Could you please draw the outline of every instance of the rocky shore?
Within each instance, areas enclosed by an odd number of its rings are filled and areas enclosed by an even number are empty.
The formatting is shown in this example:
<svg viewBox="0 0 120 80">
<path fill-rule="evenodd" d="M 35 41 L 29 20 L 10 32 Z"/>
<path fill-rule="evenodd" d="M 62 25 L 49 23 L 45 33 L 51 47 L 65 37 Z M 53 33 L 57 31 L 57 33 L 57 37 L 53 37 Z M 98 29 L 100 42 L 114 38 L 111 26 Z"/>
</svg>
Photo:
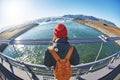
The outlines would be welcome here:
<svg viewBox="0 0 120 80">
<path fill-rule="evenodd" d="M 120 37 L 120 28 L 117 27 L 106 23 L 104 22 L 97 21 L 93 20 L 79 19 L 73 19 L 73 21 L 83 24 L 97 30 L 110 37 Z M 120 40 L 116 41 L 115 41 L 119 46 L 120 44 Z"/>
</svg>

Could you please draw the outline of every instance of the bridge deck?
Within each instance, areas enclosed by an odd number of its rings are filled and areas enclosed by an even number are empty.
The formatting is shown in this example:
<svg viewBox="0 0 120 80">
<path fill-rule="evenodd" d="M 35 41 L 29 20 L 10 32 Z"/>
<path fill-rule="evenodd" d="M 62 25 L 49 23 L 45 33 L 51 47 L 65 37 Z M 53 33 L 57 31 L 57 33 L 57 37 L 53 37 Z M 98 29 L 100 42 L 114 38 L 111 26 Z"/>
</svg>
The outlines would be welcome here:
<svg viewBox="0 0 120 80">
<path fill-rule="evenodd" d="M 116 60 L 111 64 L 110 64 L 107 66 L 99 70 L 94 72 L 90 72 L 87 74 L 82 75 L 81 77 L 86 80 L 97 80 L 103 77 L 109 73 L 114 69 L 120 64 L 120 58 Z M 120 80 L 120 78 L 120 76 L 119 77 L 118 75 L 119 79 L 118 80 Z M 119 70 L 117 71 L 120 71 L 120 67 Z M 114 79 L 116 80 L 118 79 Z M 120 72 L 119 74 L 120 75 Z"/>
</svg>

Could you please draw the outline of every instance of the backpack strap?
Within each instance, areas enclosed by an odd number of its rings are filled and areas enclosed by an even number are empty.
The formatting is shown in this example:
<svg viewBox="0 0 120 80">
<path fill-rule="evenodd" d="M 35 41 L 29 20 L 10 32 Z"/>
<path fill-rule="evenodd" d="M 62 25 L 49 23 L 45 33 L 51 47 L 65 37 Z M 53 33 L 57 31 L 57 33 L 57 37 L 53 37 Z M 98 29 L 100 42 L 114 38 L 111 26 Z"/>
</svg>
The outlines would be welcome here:
<svg viewBox="0 0 120 80">
<path fill-rule="evenodd" d="M 50 52 L 56 61 L 59 61 L 60 59 L 60 58 L 55 51 L 53 46 L 49 46 L 48 48 Z"/>
<path fill-rule="evenodd" d="M 57 54 L 55 51 L 53 46 L 49 46 L 48 48 L 50 52 L 56 61 L 60 60 L 61 59 Z M 75 46 L 71 45 L 67 54 L 65 58 L 65 59 L 69 60 L 70 57 L 73 51 L 73 47 Z"/>
<path fill-rule="evenodd" d="M 72 45 L 71 45 L 67 54 L 65 58 L 65 59 L 69 60 L 71 55 L 73 51 L 74 46 Z"/>
</svg>

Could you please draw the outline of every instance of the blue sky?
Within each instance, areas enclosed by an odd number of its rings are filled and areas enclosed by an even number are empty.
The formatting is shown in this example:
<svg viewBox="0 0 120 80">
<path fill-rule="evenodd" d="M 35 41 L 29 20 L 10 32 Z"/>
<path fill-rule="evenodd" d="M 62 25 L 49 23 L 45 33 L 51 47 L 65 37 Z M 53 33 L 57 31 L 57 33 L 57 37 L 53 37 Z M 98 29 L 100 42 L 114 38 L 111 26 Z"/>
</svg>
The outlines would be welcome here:
<svg viewBox="0 0 120 80">
<path fill-rule="evenodd" d="M 38 19 L 43 17 L 60 16 L 67 14 L 81 14 L 93 16 L 104 19 L 114 22 L 116 24 L 120 27 L 120 9 L 119 11 L 120 0 L 0 0 L 0 27 L 1 27 L 13 24 L 18 24 L 27 21 Z"/>
</svg>

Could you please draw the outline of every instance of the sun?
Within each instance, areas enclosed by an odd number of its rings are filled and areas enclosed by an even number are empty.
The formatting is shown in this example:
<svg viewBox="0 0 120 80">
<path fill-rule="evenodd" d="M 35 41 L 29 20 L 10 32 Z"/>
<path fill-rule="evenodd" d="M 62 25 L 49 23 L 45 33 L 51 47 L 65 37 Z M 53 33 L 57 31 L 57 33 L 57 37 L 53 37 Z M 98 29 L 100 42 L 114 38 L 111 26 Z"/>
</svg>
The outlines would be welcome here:
<svg viewBox="0 0 120 80">
<path fill-rule="evenodd" d="M 3 7 L 2 11 L 2 15 L 6 21 L 8 25 L 9 24 L 18 24 L 23 22 L 24 21 L 24 17 L 25 9 L 24 10 L 25 5 L 23 4 L 21 0 L 5 0 L 2 5 L 2 9 Z"/>
</svg>

